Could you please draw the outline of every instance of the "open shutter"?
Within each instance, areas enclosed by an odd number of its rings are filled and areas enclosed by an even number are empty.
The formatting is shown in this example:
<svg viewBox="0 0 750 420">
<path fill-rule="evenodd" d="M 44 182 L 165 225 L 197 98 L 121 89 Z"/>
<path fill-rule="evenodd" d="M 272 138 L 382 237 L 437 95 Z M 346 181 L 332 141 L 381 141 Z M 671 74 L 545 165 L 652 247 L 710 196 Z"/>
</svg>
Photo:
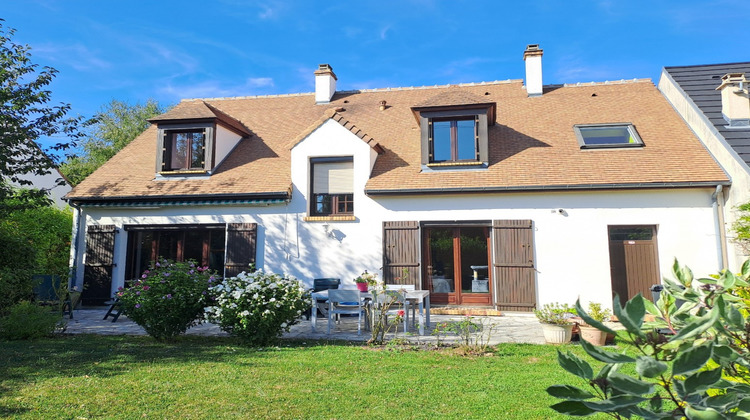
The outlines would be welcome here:
<svg viewBox="0 0 750 420">
<path fill-rule="evenodd" d="M 499 310 L 516 311 L 532 311 L 536 306 L 536 292 L 535 288 L 536 272 L 534 265 L 534 254 L 532 220 L 494 220 L 493 225 L 493 261 L 495 288 L 495 303 Z"/>
<path fill-rule="evenodd" d="M 232 277 L 242 272 L 251 270 L 250 265 L 256 263 L 256 249 L 257 227 L 257 223 L 230 223 L 227 227 L 227 239 L 225 271 L 225 277 Z"/>
<path fill-rule="evenodd" d="M 383 222 L 383 266 L 384 280 L 386 284 L 414 284 L 417 289 L 421 289 L 420 278 L 419 229 L 419 223 L 410 221 L 401 221 L 397 222 Z"/>
<path fill-rule="evenodd" d="M 101 305 L 106 301 L 112 298 L 112 293 L 111 289 L 112 281 L 112 270 L 114 266 L 114 245 L 116 229 L 116 225 L 99 225 L 97 226 L 88 226 L 86 240 L 86 250 L 84 270 L 84 289 L 81 296 L 83 305 Z"/>
</svg>

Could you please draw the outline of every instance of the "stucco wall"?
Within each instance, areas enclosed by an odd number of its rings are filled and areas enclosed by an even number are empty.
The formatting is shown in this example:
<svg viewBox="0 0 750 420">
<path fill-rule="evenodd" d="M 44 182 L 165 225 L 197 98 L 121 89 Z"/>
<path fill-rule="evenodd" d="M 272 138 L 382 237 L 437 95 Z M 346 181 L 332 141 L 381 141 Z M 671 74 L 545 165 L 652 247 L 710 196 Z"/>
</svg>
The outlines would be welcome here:
<svg viewBox="0 0 750 420">
<path fill-rule="evenodd" d="M 364 194 L 364 189 L 377 154 L 368 145 L 337 123 L 329 120 L 292 149 L 292 199 L 288 204 L 254 207 L 170 207 L 146 209 L 84 208 L 77 249 L 84 250 L 85 226 L 92 224 L 114 224 L 120 227 L 130 224 L 185 224 L 258 222 L 257 266 L 269 271 L 289 273 L 311 283 L 315 277 L 338 277 L 348 284 L 364 269 L 377 273 L 382 265 L 382 221 L 431 221 L 533 219 L 537 278 L 537 304 L 555 301 L 573 303 L 579 296 L 584 300 L 611 304 L 608 225 L 656 225 L 660 272 L 668 277 L 674 257 L 689 265 L 697 275 L 706 275 L 718 270 L 720 255 L 710 189 L 639 190 L 519 193 L 393 197 L 369 197 Z M 354 185 L 355 221 L 308 222 L 304 220 L 308 213 L 309 158 L 323 156 L 353 156 L 355 178 Z M 113 290 L 124 283 L 127 232 L 121 229 L 116 235 L 115 248 L 116 266 L 113 271 Z M 83 270 L 78 270 L 77 283 L 82 284 Z M 76 265 L 83 266 L 83 256 L 80 251 Z"/>
</svg>

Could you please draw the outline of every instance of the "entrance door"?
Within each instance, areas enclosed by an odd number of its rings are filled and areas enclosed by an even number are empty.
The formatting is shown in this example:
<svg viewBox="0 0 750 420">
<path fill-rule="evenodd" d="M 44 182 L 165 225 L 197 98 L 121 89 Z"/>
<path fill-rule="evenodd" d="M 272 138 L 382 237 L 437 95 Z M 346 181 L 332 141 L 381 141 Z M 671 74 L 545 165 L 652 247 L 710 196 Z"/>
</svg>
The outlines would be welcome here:
<svg viewBox="0 0 750 420">
<path fill-rule="evenodd" d="M 431 302 L 439 304 L 476 305 L 491 305 L 491 286 L 489 266 L 489 228 L 480 226 L 446 226 L 444 227 L 428 227 L 424 229 L 424 248 L 426 265 L 425 276 L 425 287 L 431 291 Z"/>
<path fill-rule="evenodd" d="M 659 273 L 655 226 L 609 226 L 609 243 L 612 289 L 613 295 L 618 294 L 622 303 L 640 293 L 647 298 L 651 297 L 650 290 L 651 286 L 659 283 Z"/>
</svg>

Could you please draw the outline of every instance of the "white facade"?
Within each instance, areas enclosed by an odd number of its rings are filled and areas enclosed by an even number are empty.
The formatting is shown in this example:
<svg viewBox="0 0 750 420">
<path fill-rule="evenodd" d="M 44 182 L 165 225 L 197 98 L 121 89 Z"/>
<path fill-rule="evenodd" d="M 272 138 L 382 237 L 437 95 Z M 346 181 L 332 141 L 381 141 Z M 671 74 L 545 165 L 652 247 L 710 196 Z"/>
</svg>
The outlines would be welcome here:
<svg viewBox="0 0 750 420">
<path fill-rule="evenodd" d="M 698 276 L 717 272 L 721 259 L 716 216 L 711 197 L 713 189 L 680 189 L 626 190 L 396 196 L 368 196 L 363 192 L 378 154 L 370 146 L 336 122 L 329 120 L 292 148 L 292 199 L 286 204 L 263 206 L 171 206 L 157 208 L 83 207 L 77 237 L 79 250 L 85 250 L 85 227 L 91 225 L 115 224 L 119 229 L 115 239 L 115 266 L 113 270 L 113 291 L 124 283 L 127 235 L 123 225 L 238 223 L 258 223 L 256 267 L 269 271 L 291 274 L 311 284 L 316 277 L 338 277 L 348 284 L 364 270 L 378 272 L 382 265 L 382 230 L 384 221 L 482 221 L 528 219 L 533 220 L 537 306 L 554 301 L 572 304 L 579 296 L 584 302 L 593 301 L 611 305 L 611 286 L 608 225 L 654 225 L 657 230 L 659 268 L 662 276 L 669 276 L 674 257 L 691 267 Z M 308 210 L 310 157 L 352 156 L 354 171 L 354 221 L 306 221 Z M 83 285 L 83 270 L 77 270 L 76 284 Z M 75 266 L 83 267 L 84 252 L 80 252 Z"/>
</svg>

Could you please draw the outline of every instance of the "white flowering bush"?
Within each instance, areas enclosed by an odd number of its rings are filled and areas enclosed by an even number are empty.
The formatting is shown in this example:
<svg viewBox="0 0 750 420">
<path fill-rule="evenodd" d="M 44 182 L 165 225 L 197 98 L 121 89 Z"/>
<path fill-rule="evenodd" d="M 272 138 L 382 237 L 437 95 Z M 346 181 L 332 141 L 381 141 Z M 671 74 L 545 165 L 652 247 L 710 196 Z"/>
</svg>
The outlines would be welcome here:
<svg viewBox="0 0 750 420">
<path fill-rule="evenodd" d="M 228 278 L 211 289 L 215 304 L 206 308 L 206 313 L 210 321 L 219 325 L 221 329 L 254 345 L 266 345 L 276 341 L 285 332 L 289 331 L 290 326 L 298 322 L 302 313 L 310 307 L 310 295 L 302 283 L 292 276 L 284 276 L 259 270 L 252 273 L 241 273 L 236 277 Z"/>
</svg>

